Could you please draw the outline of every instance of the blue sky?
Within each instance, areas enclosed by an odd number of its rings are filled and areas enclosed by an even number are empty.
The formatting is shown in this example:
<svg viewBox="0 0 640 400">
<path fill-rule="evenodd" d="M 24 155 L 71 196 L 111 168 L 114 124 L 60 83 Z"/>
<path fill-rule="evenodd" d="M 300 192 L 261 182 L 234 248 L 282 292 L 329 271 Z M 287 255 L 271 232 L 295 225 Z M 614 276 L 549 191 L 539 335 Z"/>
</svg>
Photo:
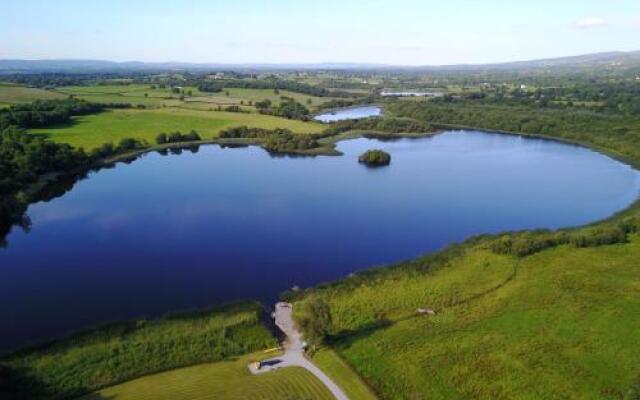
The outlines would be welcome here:
<svg viewBox="0 0 640 400">
<path fill-rule="evenodd" d="M 267 63 L 360 62 L 413 65 L 494 62 L 551 57 L 615 50 L 640 50 L 640 0 L 475 0 L 327 0 L 323 1 L 297 0 L 225 0 L 106 0 L 16 0 L 3 3 L 0 19 L 0 58 L 50 59 L 55 58 L 236 63 L 253 62 Z"/>
</svg>

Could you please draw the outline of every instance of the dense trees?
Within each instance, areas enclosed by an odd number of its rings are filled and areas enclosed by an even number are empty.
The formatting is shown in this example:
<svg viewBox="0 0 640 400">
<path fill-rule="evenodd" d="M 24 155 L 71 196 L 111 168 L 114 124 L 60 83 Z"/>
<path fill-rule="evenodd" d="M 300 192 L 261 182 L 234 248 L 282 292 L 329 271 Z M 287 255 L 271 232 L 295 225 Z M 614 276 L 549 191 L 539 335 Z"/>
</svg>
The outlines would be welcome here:
<svg viewBox="0 0 640 400">
<path fill-rule="evenodd" d="M 572 109 L 583 109 L 604 112 L 611 112 L 632 115 L 640 115 L 640 82 L 625 80 L 611 82 L 605 80 L 593 82 L 576 82 L 566 81 L 557 86 L 537 86 L 532 89 L 517 87 L 510 87 L 503 83 L 489 88 L 481 85 L 479 90 L 449 94 L 431 100 L 436 103 L 462 103 L 473 104 L 523 106 L 541 108 Z"/>
<path fill-rule="evenodd" d="M 222 91 L 224 87 L 220 83 L 216 82 L 201 82 L 197 87 L 201 92 L 216 93 L 220 92 Z"/>
<path fill-rule="evenodd" d="M 627 217 L 619 221 L 605 224 L 595 227 L 584 228 L 577 231 L 573 230 L 553 231 L 544 230 L 538 231 L 529 231 L 508 233 L 488 238 L 488 248 L 497 254 L 507 254 L 522 257 L 530 255 L 552 247 L 567 244 L 580 248 L 593 247 L 627 242 L 627 234 L 640 232 L 640 219 L 636 217 Z"/>
<path fill-rule="evenodd" d="M 379 117 L 372 117 L 374 118 L 355 119 L 339 121 L 331 124 L 324 132 L 328 134 L 338 134 L 344 132 L 355 130 L 362 131 L 374 131 L 392 133 L 427 133 L 435 131 L 429 123 L 412 119 L 405 118 Z"/>
<path fill-rule="evenodd" d="M 91 114 L 99 112 L 105 109 L 104 105 L 87 102 L 87 101 L 70 98 L 63 100 L 40 100 L 28 104 L 14 105 L 5 109 L 0 109 L 0 129 L 13 125 L 24 128 L 40 127 L 55 124 L 69 122 L 72 116 Z"/>
<path fill-rule="evenodd" d="M 282 97 L 282 100 L 278 106 L 274 106 L 272 102 L 268 99 L 256 102 L 255 106 L 260 113 L 278 116 L 290 119 L 308 120 L 309 110 L 302 104 L 289 97 Z"/>
<path fill-rule="evenodd" d="M 294 134 L 285 130 L 286 131 L 276 135 L 268 135 L 262 147 L 271 152 L 278 153 L 283 153 L 301 151 L 313 149 L 319 147 L 319 144 L 313 135 Z"/>
<path fill-rule="evenodd" d="M 189 133 L 183 134 L 179 131 L 168 134 L 164 133 L 160 133 L 156 138 L 156 143 L 159 144 L 174 143 L 183 142 L 198 141 L 202 140 L 199 134 L 195 130 L 191 130 Z"/>
<path fill-rule="evenodd" d="M 75 150 L 69 145 L 50 142 L 36 136 L 28 135 L 17 127 L 7 127 L 0 131 L 0 194 L 7 194 L 18 189 L 23 185 L 34 180 L 41 174 L 52 171 L 68 170 L 88 162 L 89 158 L 82 150 Z"/>
<path fill-rule="evenodd" d="M 219 137 L 224 139 L 239 138 L 250 138 L 261 139 L 264 148 L 270 152 L 279 153 L 284 153 L 302 151 L 320 147 L 317 140 L 320 135 L 304 134 L 295 134 L 286 129 L 280 129 L 270 130 L 259 128 L 250 128 L 243 126 L 224 130 L 219 133 Z"/>
</svg>

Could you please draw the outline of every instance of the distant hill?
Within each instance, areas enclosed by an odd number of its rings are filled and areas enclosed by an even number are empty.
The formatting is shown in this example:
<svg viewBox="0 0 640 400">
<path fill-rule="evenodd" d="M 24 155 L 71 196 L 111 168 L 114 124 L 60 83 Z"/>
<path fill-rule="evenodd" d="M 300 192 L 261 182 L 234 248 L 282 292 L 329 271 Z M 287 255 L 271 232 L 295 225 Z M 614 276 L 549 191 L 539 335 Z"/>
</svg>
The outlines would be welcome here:
<svg viewBox="0 0 640 400">
<path fill-rule="evenodd" d="M 426 69 L 457 70 L 522 70 L 533 69 L 556 68 L 587 68 L 628 67 L 636 67 L 640 66 L 640 51 L 634 51 L 632 52 L 607 52 L 557 58 L 489 64 L 479 64 L 426 67 L 421 67 Z"/>
<path fill-rule="evenodd" d="M 640 50 L 631 52 L 608 52 L 547 59 L 486 64 L 467 64 L 424 66 L 411 66 L 357 63 L 261 64 L 190 63 L 176 62 L 152 63 L 135 61 L 127 62 L 117 62 L 101 60 L 72 60 L 68 59 L 52 60 L 14 60 L 10 59 L 0 60 L 0 74 L 29 73 L 49 73 L 53 72 L 66 73 L 124 72 L 135 71 L 145 72 L 152 71 L 189 71 L 226 70 L 252 71 L 303 70 L 391 70 L 423 72 L 445 71 L 477 71 L 488 70 L 519 71 L 547 69 L 562 70 L 609 68 L 621 69 L 640 68 Z"/>
</svg>

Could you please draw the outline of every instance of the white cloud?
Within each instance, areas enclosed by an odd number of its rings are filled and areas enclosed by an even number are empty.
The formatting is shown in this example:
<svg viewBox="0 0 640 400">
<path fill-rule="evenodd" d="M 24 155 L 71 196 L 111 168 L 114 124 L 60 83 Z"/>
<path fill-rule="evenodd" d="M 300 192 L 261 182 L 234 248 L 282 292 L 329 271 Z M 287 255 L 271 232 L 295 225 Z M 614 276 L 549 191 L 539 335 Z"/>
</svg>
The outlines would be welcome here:
<svg viewBox="0 0 640 400">
<path fill-rule="evenodd" d="M 603 19 L 604 18 L 596 17 L 586 17 L 584 18 L 579 20 L 575 22 L 574 26 L 581 29 L 586 29 L 602 27 L 608 25 L 608 22 Z"/>
</svg>

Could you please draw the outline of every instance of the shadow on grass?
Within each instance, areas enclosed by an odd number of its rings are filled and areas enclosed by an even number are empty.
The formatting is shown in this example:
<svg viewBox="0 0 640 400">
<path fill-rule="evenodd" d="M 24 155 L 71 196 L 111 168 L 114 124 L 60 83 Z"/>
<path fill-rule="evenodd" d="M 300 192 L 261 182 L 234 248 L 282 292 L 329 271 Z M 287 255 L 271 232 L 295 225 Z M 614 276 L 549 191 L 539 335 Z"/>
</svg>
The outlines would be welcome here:
<svg viewBox="0 0 640 400">
<path fill-rule="evenodd" d="M 47 385 L 30 374 L 27 368 L 18 368 L 6 365 L 0 365 L 0 399 L 5 400 L 24 400 L 47 399 L 67 399 L 80 397 L 83 400 L 114 400 L 116 397 L 105 396 L 98 393 L 87 393 L 87 391 L 68 393 L 53 393 Z"/>
<path fill-rule="evenodd" d="M 327 340 L 330 345 L 336 345 L 344 347 L 350 347 L 352 343 L 370 336 L 378 331 L 383 330 L 395 324 L 395 322 L 386 318 L 382 318 L 364 325 L 354 330 L 345 330 L 330 336 Z"/>
<path fill-rule="evenodd" d="M 43 127 L 37 127 L 31 128 L 28 130 L 35 129 L 57 130 L 71 128 L 75 126 L 80 124 L 76 117 L 72 117 L 69 121 L 53 124 Z M 36 133 L 31 133 L 31 135 L 38 137 L 46 138 L 50 138 L 52 134 L 41 132 Z M 100 114 L 97 113 L 93 115 Z"/>
</svg>

